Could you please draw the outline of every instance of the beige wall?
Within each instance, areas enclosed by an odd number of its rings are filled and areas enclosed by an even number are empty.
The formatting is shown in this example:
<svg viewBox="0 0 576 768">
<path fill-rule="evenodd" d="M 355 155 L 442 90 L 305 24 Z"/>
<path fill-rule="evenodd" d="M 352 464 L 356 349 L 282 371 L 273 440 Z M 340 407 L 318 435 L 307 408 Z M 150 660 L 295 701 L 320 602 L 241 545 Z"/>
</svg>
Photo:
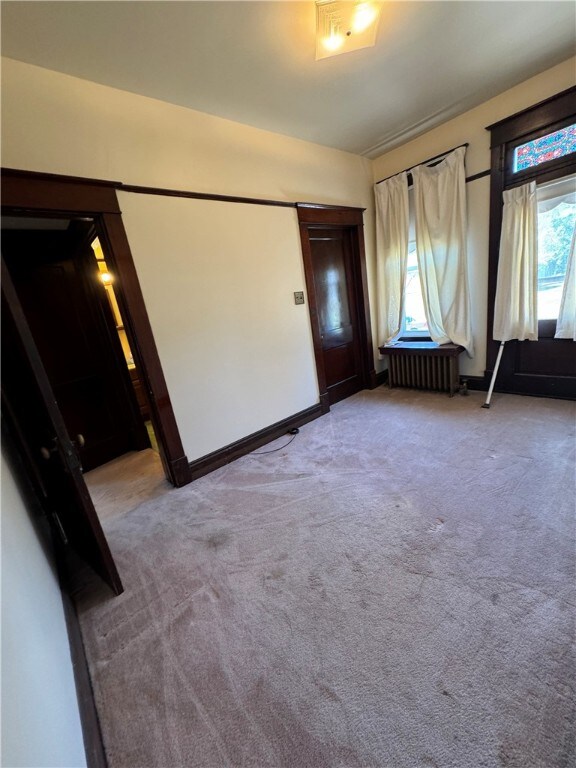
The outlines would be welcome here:
<svg viewBox="0 0 576 768">
<path fill-rule="evenodd" d="M 121 193 L 120 202 L 131 248 L 137 256 L 137 266 L 145 300 L 188 458 L 195 459 L 304 409 L 319 401 L 307 306 L 294 304 L 293 291 L 305 290 L 296 211 L 292 209 Z"/>
<path fill-rule="evenodd" d="M 120 200 L 127 232 L 188 458 L 192 460 L 319 402 L 307 306 L 294 306 L 292 292 L 305 289 L 296 214 L 294 209 L 171 198 L 120 193 Z M 116 180 L 132 184 L 286 201 L 305 201 L 366 207 L 367 268 L 373 288 L 372 162 L 360 157 L 271 133 L 17 62 L 3 59 L 2 164 L 6 167 Z"/>
<path fill-rule="evenodd" d="M 517 86 L 410 142 L 387 153 L 374 160 L 373 171 L 375 181 L 392 175 L 465 142 L 469 143 L 466 155 L 466 173 L 470 176 L 490 168 L 490 132 L 485 130 L 487 126 L 539 102 L 575 84 L 576 80 L 576 59 L 571 59 Z M 489 198 L 490 181 L 488 177 L 467 184 L 468 226 L 468 251 L 471 298 L 472 325 L 476 352 L 473 360 L 461 357 L 461 371 L 470 375 L 483 375 L 486 362 L 487 286 L 488 264 Z"/>
<path fill-rule="evenodd" d="M 294 210 L 120 193 L 125 222 L 185 446 L 191 460 L 316 403 L 318 398 L 307 309 L 292 304 L 292 292 L 304 289 L 301 255 Z M 489 134 L 484 127 L 574 84 L 574 59 L 543 73 L 371 162 L 365 159 L 10 60 L 3 59 L 2 162 L 7 167 L 118 180 L 127 183 L 289 201 L 308 201 L 366 207 L 366 236 L 371 309 L 375 307 L 372 181 L 387 176 L 466 141 L 468 176 L 489 168 Z M 467 185 L 469 220 L 469 262 L 476 357 L 462 360 L 462 372 L 480 376 L 485 368 L 489 195 L 488 177 Z"/>
</svg>

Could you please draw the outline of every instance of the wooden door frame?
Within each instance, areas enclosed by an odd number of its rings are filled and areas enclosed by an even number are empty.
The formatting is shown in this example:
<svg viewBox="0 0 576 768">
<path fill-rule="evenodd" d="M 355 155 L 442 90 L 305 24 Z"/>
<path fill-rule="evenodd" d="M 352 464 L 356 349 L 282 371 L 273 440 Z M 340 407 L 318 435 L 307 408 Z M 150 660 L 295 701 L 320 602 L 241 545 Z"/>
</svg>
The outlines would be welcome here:
<svg viewBox="0 0 576 768">
<path fill-rule="evenodd" d="M 3 216 L 45 216 L 57 218 L 89 217 L 94 219 L 95 228 L 107 260 L 115 273 L 115 293 L 124 322 L 126 333 L 150 408 L 151 419 L 158 443 L 164 471 L 169 482 L 179 487 L 192 481 L 189 463 L 184 451 L 134 263 L 123 224 L 116 192 L 119 183 L 2 168 L 1 189 Z"/>
<path fill-rule="evenodd" d="M 512 166 L 513 151 L 519 145 L 546 134 L 576 119 L 574 107 L 576 94 L 575 86 L 486 127 L 491 136 L 491 162 L 487 334 L 486 369 L 484 375 L 484 388 L 488 389 L 501 343 L 493 339 L 493 327 L 500 241 L 503 213 L 503 192 L 530 181 L 548 182 L 576 172 L 576 158 L 573 154 L 561 157 L 519 172 L 514 172 Z M 506 343 L 502 357 L 496 384 L 496 391 L 568 399 L 574 399 L 574 376 L 533 374 L 517 370 L 522 347 L 533 345 L 540 342 L 511 340 Z M 547 344 L 547 354 L 558 359 L 573 354 L 574 342 L 567 339 L 553 339 L 556 321 L 539 320 L 539 340 Z"/>
<path fill-rule="evenodd" d="M 310 242 L 310 233 L 318 229 L 346 230 L 351 233 L 352 263 L 355 295 L 357 306 L 357 325 L 360 337 L 361 368 L 360 377 L 362 388 L 374 388 L 377 384 L 373 355 L 372 339 L 363 226 L 363 208 L 336 206 L 318 205 L 307 203 L 296 203 L 300 231 L 305 277 L 316 367 L 322 413 L 329 413 L 330 407 L 316 297 L 315 293 L 313 263 Z"/>
</svg>

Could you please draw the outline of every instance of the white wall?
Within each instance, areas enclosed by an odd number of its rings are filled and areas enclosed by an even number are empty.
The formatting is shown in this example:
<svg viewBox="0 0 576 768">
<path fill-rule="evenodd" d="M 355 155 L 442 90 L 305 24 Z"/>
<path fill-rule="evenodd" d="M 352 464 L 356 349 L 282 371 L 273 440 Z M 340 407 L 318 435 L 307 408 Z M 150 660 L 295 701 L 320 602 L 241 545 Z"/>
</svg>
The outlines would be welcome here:
<svg viewBox="0 0 576 768">
<path fill-rule="evenodd" d="M 490 133 L 486 127 L 574 85 L 576 81 L 576 58 L 570 60 L 534 77 L 412 141 L 389 152 L 374 160 L 373 166 L 374 182 L 411 167 L 452 147 L 469 142 L 466 157 L 466 174 L 470 176 L 490 168 Z M 460 365 L 461 372 L 471 375 L 483 375 L 486 363 L 487 293 L 488 270 L 489 201 L 490 178 L 486 177 L 467 184 L 468 226 L 468 257 L 471 293 L 472 326 L 475 346 L 475 358 L 471 360 L 463 354 Z"/>
<path fill-rule="evenodd" d="M 126 183 L 288 201 L 310 201 L 364 207 L 370 299 L 373 318 L 375 305 L 374 278 L 373 181 L 397 172 L 460 143 L 469 142 L 466 162 L 468 176 L 490 168 L 488 125 L 574 84 L 574 59 L 541 74 L 371 162 L 359 157 L 3 58 L 2 165 L 23 169 L 118 180 Z M 304 289 L 295 214 L 292 210 L 124 194 L 119 194 L 129 237 L 186 450 L 191 460 L 316 403 L 318 394 L 313 379 L 311 340 L 306 308 L 292 306 L 291 292 Z M 482 376 L 485 366 L 489 208 L 489 181 L 487 177 L 467 185 L 469 220 L 469 256 L 475 359 L 462 358 L 462 372 Z"/>
<path fill-rule="evenodd" d="M 67 768 L 79 768 L 86 765 L 70 652 L 59 586 L 7 463 L 2 455 L 1 469 L 2 551 L 2 667 L 1 696 L 2 740 L 0 763 L 7 768 Z"/>
<path fill-rule="evenodd" d="M 297 219 L 294 209 L 120 193 L 124 221 L 135 258 L 145 300 L 188 459 L 195 459 L 304 409 L 319 400 L 307 305 L 294 305 L 293 292 L 305 289 Z"/>
<path fill-rule="evenodd" d="M 292 292 L 305 289 L 296 213 L 292 209 L 120 193 L 123 216 L 182 438 L 190 461 L 319 402 L 307 306 L 294 306 Z M 2 65 L 2 164 L 7 167 L 122 181 L 131 184 L 294 202 L 318 202 L 368 208 L 365 223 L 370 291 L 374 282 L 372 162 L 358 156 L 242 125 L 233 122 L 3 58 Z"/>
</svg>

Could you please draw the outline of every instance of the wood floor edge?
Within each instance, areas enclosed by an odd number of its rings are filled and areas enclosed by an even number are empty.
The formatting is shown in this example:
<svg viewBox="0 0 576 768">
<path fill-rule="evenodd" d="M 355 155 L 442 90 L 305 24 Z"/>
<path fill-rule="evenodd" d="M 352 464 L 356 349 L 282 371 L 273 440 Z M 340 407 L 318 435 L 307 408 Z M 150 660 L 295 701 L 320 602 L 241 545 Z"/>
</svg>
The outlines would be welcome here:
<svg viewBox="0 0 576 768">
<path fill-rule="evenodd" d="M 192 481 L 253 451 L 265 444 L 285 434 L 291 429 L 297 428 L 323 415 L 322 407 L 319 403 L 289 417 L 196 460 L 190 462 L 190 469 Z"/>
</svg>

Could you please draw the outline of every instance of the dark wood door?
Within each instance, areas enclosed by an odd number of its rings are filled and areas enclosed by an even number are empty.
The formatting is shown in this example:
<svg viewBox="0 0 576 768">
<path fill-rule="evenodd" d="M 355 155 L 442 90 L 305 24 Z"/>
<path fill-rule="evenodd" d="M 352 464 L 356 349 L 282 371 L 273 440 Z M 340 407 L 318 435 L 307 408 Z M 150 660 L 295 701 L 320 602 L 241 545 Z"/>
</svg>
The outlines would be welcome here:
<svg viewBox="0 0 576 768">
<path fill-rule="evenodd" d="M 90 224 L 73 221 L 65 230 L 36 230 L 2 229 L 2 252 L 68 432 L 73 439 L 82 434 L 80 454 L 83 468 L 87 471 L 129 451 L 150 447 L 149 438 L 140 414 L 105 289 L 98 277 L 98 270 L 90 245 Z"/>
<path fill-rule="evenodd" d="M 45 512 L 64 543 L 74 549 L 110 586 L 117 595 L 123 591 L 122 583 L 84 481 L 77 451 L 69 436 L 10 276 L 2 260 L 2 407 L 3 417 L 25 464 L 27 474 Z"/>
<path fill-rule="evenodd" d="M 353 264 L 353 255 L 350 230 L 345 228 L 310 230 L 309 235 L 316 307 L 327 390 L 330 405 L 355 393 L 364 387 L 359 321 Z"/>
</svg>

